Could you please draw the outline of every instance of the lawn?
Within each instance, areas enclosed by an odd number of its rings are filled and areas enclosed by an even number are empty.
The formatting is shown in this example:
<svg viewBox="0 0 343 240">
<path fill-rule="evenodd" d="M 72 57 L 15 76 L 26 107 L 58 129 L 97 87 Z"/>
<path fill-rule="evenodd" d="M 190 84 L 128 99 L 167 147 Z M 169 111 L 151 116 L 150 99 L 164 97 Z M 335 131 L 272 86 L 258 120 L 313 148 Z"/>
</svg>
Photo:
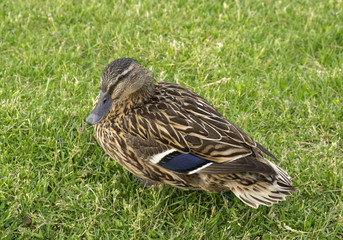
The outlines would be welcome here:
<svg viewBox="0 0 343 240">
<path fill-rule="evenodd" d="M 273 1 L 269 0 L 225 1 L 91 1 L 43 0 L 13 1 L 5 0 L 0 2 L 0 101 L 0 239 L 271 239 L 343 239 L 343 11 L 342 0 L 323 1 L 309 0 Z M 232 193 L 210 194 L 198 191 L 182 191 L 165 185 L 143 190 L 135 177 L 109 158 L 94 140 L 94 130 L 84 122 L 99 91 L 100 73 L 109 62 L 120 57 L 132 57 L 153 71 L 156 81 L 176 82 L 196 92 L 213 104 L 222 114 L 241 127 L 278 157 L 280 166 L 288 171 L 297 189 L 286 201 L 272 207 L 250 208 L 238 200 Z"/>
</svg>

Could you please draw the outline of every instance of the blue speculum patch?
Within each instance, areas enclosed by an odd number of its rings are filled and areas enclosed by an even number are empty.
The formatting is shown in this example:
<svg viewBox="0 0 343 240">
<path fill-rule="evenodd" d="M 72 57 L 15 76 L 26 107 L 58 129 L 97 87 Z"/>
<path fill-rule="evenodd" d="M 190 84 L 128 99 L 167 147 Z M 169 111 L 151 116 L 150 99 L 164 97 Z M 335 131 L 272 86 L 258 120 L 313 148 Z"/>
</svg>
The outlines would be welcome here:
<svg viewBox="0 0 343 240">
<path fill-rule="evenodd" d="M 163 167 L 170 170 L 183 173 L 187 173 L 187 172 L 195 170 L 205 165 L 206 164 L 210 163 L 210 161 L 193 155 L 192 154 L 188 154 L 182 153 L 175 151 L 165 156 L 158 164 Z"/>
</svg>

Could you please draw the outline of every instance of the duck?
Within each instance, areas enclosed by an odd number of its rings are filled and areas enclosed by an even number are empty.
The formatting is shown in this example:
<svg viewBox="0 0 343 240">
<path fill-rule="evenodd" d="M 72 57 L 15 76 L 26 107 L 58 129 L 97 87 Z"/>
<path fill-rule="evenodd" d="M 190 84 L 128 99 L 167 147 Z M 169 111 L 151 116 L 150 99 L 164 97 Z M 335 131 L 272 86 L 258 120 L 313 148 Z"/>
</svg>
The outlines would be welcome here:
<svg viewBox="0 0 343 240">
<path fill-rule="evenodd" d="M 138 178 L 151 185 L 158 184 L 166 184 L 180 189 L 193 190 L 202 190 L 208 192 L 232 191 L 242 202 L 253 208 L 257 208 L 261 205 L 270 206 L 286 199 L 295 189 L 287 172 L 265 157 L 277 160 L 275 156 L 236 125 L 227 119 L 221 114 L 206 100 L 194 92 L 175 83 L 167 82 L 155 82 L 152 71 L 142 66 L 137 60 L 130 58 L 120 58 L 111 62 L 102 72 L 100 87 L 100 92 L 96 98 L 91 112 L 86 121 L 89 125 L 93 125 L 97 142 L 109 156 Z"/>
</svg>

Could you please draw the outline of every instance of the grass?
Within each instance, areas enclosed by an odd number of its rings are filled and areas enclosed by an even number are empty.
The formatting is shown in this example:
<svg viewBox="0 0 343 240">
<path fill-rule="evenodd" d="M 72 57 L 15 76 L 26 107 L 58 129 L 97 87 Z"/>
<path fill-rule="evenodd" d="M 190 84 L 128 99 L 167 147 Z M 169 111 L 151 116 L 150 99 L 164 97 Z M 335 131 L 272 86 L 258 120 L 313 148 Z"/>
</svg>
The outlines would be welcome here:
<svg viewBox="0 0 343 240">
<path fill-rule="evenodd" d="M 343 239 L 343 179 L 343 123 L 343 4 L 341 0 L 323 1 L 310 0 L 294 1 L 249 0 L 245 1 L 118 1 L 114 3 L 107 1 L 13 1 L 4 0 L 0 4 L 0 87 L 0 239 L 7 239 L 274 239 Z M 93 101 L 98 92 L 101 70 L 111 61 L 120 57 L 133 57 L 153 71 L 157 80 L 176 82 L 195 91 L 207 99 L 223 114 L 245 130 L 274 153 L 280 160 L 278 164 L 289 172 L 298 190 L 284 202 L 269 208 L 261 207 L 256 210 L 246 206 L 230 193 L 212 194 L 195 191 L 183 191 L 167 186 L 144 190 L 132 175 L 105 155 L 93 138 L 93 129 L 85 124 L 85 119 L 91 110 Z M 28 216 L 33 223 L 24 223 Z"/>
</svg>

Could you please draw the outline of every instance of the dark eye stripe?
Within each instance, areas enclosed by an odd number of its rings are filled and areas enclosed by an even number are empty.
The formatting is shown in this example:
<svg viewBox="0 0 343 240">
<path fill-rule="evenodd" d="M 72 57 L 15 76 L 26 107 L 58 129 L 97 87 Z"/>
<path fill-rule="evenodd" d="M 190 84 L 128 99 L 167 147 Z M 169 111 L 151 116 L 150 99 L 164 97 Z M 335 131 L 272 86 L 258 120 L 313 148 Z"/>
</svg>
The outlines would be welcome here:
<svg viewBox="0 0 343 240">
<path fill-rule="evenodd" d="M 133 70 L 131 70 L 129 71 L 123 75 L 119 75 L 117 78 L 117 81 L 109 87 L 108 91 L 111 95 L 113 91 L 117 86 L 121 80 L 122 80 L 130 74 Z"/>
<path fill-rule="evenodd" d="M 109 87 L 108 91 L 110 95 L 111 95 L 115 87 L 118 85 L 119 81 L 117 81 Z"/>
<path fill-rule="evenodd" d="M 133 70 L 132 69 L 123 75 L 119 75 L 117 79 L 117 81 L 119 81 L 123 79 L 129 75 Z"/>
</svg>

